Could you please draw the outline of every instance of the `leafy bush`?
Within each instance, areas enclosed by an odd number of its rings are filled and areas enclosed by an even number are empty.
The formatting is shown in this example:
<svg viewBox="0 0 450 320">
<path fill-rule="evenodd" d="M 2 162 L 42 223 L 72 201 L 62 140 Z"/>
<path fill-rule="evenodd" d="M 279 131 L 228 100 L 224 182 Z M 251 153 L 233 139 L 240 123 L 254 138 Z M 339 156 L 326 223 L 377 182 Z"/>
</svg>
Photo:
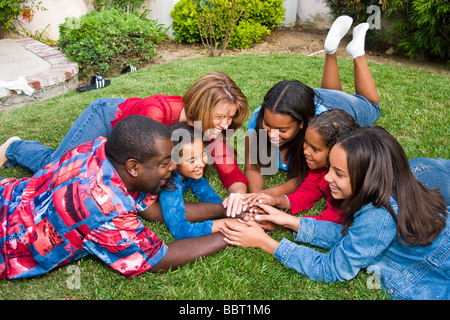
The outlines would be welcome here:
<svg viewBox="0 0 450 320">
<path fill-rule="evenodd" d="M 236 12 L 243 10 L 237 22 L 229 43 L 228 47 L 245 48 L 250 44 L 260 39 L 262 35 L 270 33 L 272 29 L 281 24 L 284 19 L 285 10 L 283 6 L 284 0 L 236 0 Z M 199 20 L 202 21 L 201 15 L 207 12 L 213 15 L 212 21 L 217 21 L 219 18 L 222 26 L 228 23 L 227 18 L 229 17 L 225 13 L 229 10 L 231 1 L 229 0 L 213 0 L 214 8 L 213 12 L 206 6 L 202 8 L 198 2 L 194 0 L 181 0 L 175 6 L 170 15 L 174 20 L 172 26 L 176 40 L 192 43 L 201 41 L 199 29 Z M 216 22 L 214 32 L 219 39 L 223 30 L 218 27 L 219 23 Z M 242 22 L 243 26 L 239 26 Z M 249 24 L 253 24 L 252 28 Z"/>
<path fill-rule="evenodd" d="M 326 0 L 327 5 L 330 9 L 331 12 L 334 17 L 337 17 L 342 15 L 346 15 L 350 16 L 354 19 L 354 23 L 359 23 L 366 22 L 368 18 L 367 8 L 372 5 L 378 5 L 383 13 L 386 8 L 388 0 L 350 0 L 352 1 L 344 0 Z"/>
<path fill-rule="evenodd" d="M 398 38 L 397 43 L 397 48 L 405 51 L 407 56 L 414 59 L 419 52 L 424 52 L 433 58 L 446 59 L 450 58 L 450 4 L 448 0 L 356 0 L 349 1 L 342 0 L 327 0 L 327 4 L 335 17 L 345 14 L 353 17 L 355 23 L 367 21 L 368 15 L 366 11 L 369 5 L 378 5 L 384 14 L 382 19 L 388 19 L 393 25 L 389 32 L 393 37 Z M 373 34 L 380 31 L 371 31 L 373 38 Z M 386 39 L 386 32 L 381 32 Z"/>
<path fill-rule="evenodd" d="M 144 0 L 93 0 L 93 2 L 94 6 L 97 11 L 101 11 L 106 9 L 108 10 L 113 8 L 120 9 L 129 9 L 129 11 L 133 12 L 137 10 L 142 7 Z"/>
<path fill-rule="evenodd" d="M 125 63 L 132 61 L 136 64 L 149 61 L 156 55 L 155 44 L 159 41 L 164 38 L 164 29 L 154 21 L 132 13 L 127 13 L 122 10 L 111 9 L 100 12 L 94 11 L 89 12 L 78 21 L 74 21 L 70 18 L 67 18 L 65 23 L 59 25 L 60 37 L 58 41 L 58 47 L 72 60 L 78 62 L 80 69 L 80 73 L 86 69 L 104 74 L 112 68 L 123 67 Z"/>
<path fill-rule="evenodd" d="M 248 48 L 251 44 L 259 41 L 264 34 L 270 34 L 269 28 L 265 26 L 250 20 L 246 21 L 241 21 L 237 27 L 233 31 L 229 44 L 230 47 L 234 47 L 240 49 L 244 49 Z"/>
<path fill-rule="evenodd" d="M 398 46 L 406 51 L 406 55 L 414 59 L 419 51 L 424 50 L 429 56 L 444 59 L 450 59 L 450 3 L 446 0 L 415 0 L 409 1 L 393 0 L 388 13 L 395 17 L 398 21 L 394 27 L 394 30 L 401 38 Z"/>
</svg>

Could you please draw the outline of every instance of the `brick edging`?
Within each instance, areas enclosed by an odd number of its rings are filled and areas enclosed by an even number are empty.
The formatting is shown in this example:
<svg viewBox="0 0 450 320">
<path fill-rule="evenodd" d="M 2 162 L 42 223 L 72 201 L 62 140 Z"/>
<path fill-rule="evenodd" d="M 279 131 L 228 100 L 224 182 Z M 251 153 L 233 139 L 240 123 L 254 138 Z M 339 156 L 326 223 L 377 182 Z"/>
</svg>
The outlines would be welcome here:
<svg viewBox="0 0 450 320">
<path fill-rule="evenodd" d="M 66 81 L 77 75 L 79 70 L 77 62 L 72 62 L 61 52 L 57 49 L 40 42 L 32 38 L 18 38 L 13 39 L 16 43 L 48 62 L 51 66 L 48 70 L 26 77 L 27 82 L 33 89 L 38 90 Z"/>
</svg>

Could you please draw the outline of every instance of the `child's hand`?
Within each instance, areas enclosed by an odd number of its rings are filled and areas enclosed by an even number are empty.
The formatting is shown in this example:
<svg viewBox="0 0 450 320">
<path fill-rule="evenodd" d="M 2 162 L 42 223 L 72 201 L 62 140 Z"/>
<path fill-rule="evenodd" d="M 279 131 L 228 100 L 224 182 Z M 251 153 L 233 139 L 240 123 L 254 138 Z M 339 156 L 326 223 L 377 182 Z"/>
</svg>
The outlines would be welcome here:
<svg viewBox="0 0 450 320">
<path fill-rule="evenodd" d="M 263 193 L 251 193 L 253 194 L 248 194 L 244 196 L 243 200 L 243 204 L 248 206 L 248 211 L 254 213 L 262 213 L 262 210 L 259 210 L 257 206 L 255 206 L 256 203 L 265 204 L 273 206 L 277 205 L 276 198 L 270 195 Z"/>
<path fill-rule="evenodd" d="M 271 222 L 267 221 L 258 221 L 257 222 L 255 218 L 258 214 L 250 213 L 242 220 L 246 221 L 253 220 L 251 221 L 256 221 L 262 228 L 267 231 L 273 231 L 279 228 L 279 226 Z M 263 213 L 265 212 L 261 209 L 258 209 Z"/>
<path fill-rule="evenodd" d="M 230 217 L 234 218 L 241 214 L 242 212 L 247 210 L 248 206 L 243 204 L 243 197 L 246 195 L 239 193 L 230 193 L 230 194 L 222 203 L 223 207 L 227 209 L 226 212 L 226 217 Z"/>
</svg>

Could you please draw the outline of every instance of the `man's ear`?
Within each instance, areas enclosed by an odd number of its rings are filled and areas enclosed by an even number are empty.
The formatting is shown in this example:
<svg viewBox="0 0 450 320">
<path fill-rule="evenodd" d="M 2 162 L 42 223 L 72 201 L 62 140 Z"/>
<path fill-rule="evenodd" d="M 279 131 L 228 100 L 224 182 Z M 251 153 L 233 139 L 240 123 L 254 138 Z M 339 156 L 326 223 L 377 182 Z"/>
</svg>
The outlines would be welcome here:
<svg viewBox="0 0 450 320">
<path fill-rule="evenodd" d="M 135 159 L 128 159 L 125 164 L 125 168 L 128 173 L 134 178 L 137 178 L 139 175 L 139 171 L 140 163 Z"/>
</svg>

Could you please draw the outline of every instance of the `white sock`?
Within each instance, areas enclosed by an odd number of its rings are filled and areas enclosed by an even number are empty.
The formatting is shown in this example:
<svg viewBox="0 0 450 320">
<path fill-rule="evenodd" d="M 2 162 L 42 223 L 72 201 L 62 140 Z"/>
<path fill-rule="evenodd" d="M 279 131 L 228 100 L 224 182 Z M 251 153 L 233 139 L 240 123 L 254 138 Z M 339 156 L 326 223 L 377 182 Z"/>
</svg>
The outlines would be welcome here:
<svg viewBox="0 0 450 320">
<path fill-rule="evenodd" d="M 342 38 L 346 35 L 352 24 L 353 20 L 351 17 L 343 15 L 337 18 L 332 25 L 329 31 L 324 44 L 324 48 L 327 54 L 331 54 L 335 53 Z"/>
<path fill-rule="evenodd" d="M 358 25 L 353 29 L 353 38 L 351 42 L 347 45 L 346 49 L 350 56 L 354 59 L 360 56 L 365 55 L 365 39 L 366 33 L 369 28 L 369 24 L 367 23 L 362 23 Z"/>
</svg>

